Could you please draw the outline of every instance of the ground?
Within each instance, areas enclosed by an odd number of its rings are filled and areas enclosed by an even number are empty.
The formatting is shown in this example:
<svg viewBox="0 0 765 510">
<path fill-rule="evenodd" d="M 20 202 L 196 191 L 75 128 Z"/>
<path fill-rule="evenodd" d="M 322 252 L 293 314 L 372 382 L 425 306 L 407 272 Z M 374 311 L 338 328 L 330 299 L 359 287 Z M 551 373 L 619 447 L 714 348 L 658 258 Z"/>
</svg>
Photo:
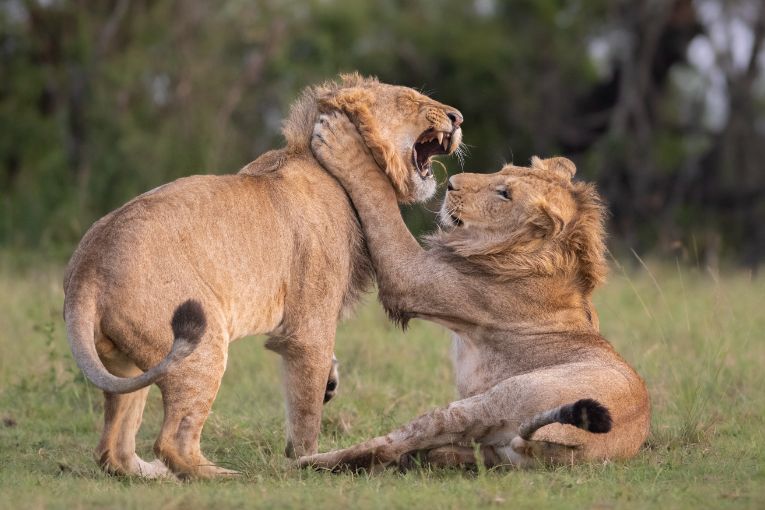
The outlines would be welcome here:
<svg viewBox="0 0 765 510">
<path fill-rule="evenodd" d="M 25 260 L 8 254 L 0 256 L 0 489 L 0 508 L 202 508 L 257 507 L 409 508 L 418 506 L 459 509 L 486 506 L 522 508 L 765 508 L 765 498 L 765 328 L 765 279 L 736 271 L 718 275 L 694 265 L 630 263 L 630 270 L 615 262 L 609 283 L 596 296 L 603 333 L 647 380 L 654 408 L 651 437 L 641 453 L 630 462 L 525 471 L 480 471 L 476 473 L 426 469 L 370 475 L 332 474 L 294 469 L 283 456 L 284 424 L 278 358 L 263 349 L 263 338 L 247 338 L 232 344 L 228 369 L 201 443 L 208 457 L 244 473 L 236 480 L 186 483 L 108 477 L 99 470 L 92 455 L 102 423 L 102 394 L 84 381 L 70 355 L 61 318 L 63 265 Z M 325 409 L 320 450 L 344 446 L 384 431 L 454 397 L 447 332 L 436 326 L 415 320 L 405 334 L 387 322 L 372 294 L 338 331 L 337 348 L 342 377 L 339 395 Z M 138 441 L 139 452 L 149 459 L 161 418 L 161 399 L 153 388 Z"/>
</svg>

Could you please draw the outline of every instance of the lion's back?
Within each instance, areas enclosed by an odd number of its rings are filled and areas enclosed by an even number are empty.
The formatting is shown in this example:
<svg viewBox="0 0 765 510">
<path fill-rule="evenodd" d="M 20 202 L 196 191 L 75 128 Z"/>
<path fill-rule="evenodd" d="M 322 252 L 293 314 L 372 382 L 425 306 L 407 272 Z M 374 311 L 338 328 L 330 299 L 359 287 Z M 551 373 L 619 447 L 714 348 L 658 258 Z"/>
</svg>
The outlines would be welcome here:
<svg viewBox="0 0 765 510">
<path fill-rule="evenodd" d="M 74 273 L 98 271 L 101 278 L 130 269 L 139 258 L 145 263 L 160 263 L 164 258 L 181 256 L 196 245 L 210 252 L 225 248 L 223 244 L 235 234 L 247 216 L 271 219 L 271 224 L 266 227 L 284 229 L 286 225 L 276 225 L 278 218 L 269 203 L 267 182 L 252 183 L 242 176 L 226 175 L 222 176 L 196 175 L 179 179 L 142 194 L 95 222 L 82 238 L 70 261 L 65 278 L 65 291 Z"/>
<path fill-rule="evenodd" d="M 140 195 L 96 222 L 84 236 L 68 265 L 64 282 L 66 297 L 85 285 L 103 296 L 104 306 L 137 307 L 155 306 L 160 300 L 186 299 L 189 292 L 211 288 L 226 299 L 241 299 L 256 303 L 287 292 L 302 296 L 302 290 L 287 288 L 294 282 L 309 281 L 321 283 L 327 301 L 350 301 L 369 280 L 368 264 L 358 223 L 346 195 L 338 183 L 309 158 L 293 158 L 276 171 L 258 175 L 201 175 L 182 178 Z"/>
</svg>

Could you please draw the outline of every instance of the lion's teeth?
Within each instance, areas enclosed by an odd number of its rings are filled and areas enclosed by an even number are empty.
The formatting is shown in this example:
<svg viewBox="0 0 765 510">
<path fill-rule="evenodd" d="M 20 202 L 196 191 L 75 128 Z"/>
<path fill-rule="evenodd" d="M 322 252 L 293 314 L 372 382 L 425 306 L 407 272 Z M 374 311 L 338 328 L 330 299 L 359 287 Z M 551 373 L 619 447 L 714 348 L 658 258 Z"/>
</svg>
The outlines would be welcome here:
<svg viewBox="0 0 765 510">
<path fill-rule="evenodd" d="M 438 132 L 436 136 L 437 136 L 437 138 L 439 145 L 442 145 L 444 134 L 443 132 Z"/>
<path fill-rule="evenodd" d="M 444 140 L 442 146 L 443 144 L 443 148 L 448 151 L 450 144 L 450 138 L 448 135 Z"/>
</svg>

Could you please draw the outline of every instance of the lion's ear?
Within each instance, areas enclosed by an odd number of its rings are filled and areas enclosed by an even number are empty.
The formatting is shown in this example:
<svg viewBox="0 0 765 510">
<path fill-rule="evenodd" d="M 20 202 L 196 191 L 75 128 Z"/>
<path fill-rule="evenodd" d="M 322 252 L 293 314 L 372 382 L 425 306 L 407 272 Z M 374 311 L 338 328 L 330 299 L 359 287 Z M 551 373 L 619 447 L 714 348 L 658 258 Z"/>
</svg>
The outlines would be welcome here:
<svg viewBox="0 0 765 510">
<path fill-rule="evenodd" d="M 341 89 L 326 96 L 318 98 L 319 109 L 323 112 L 333 109 L 343 111 L 356 126 L 358 130 L 376 161 L 385 171 L 401 199 L 409 195 L 409 187 L 408 170 L 396 153 L 393 145 L 385 139 L 378 125 L 378 121 L 373 115 L 370 108 L 375 102 L 374 93 L 369 89 L 358 87 Z"/>
<path fill-rule="evenodd" d="M 566 225 L 566 222 L 561 213 L 555 205 L 550 203 L 543 199 L 541 199 L 533 205 L 533 215 L 529 222 L 533 228 L 536 235 L 541 238 L 553 238 L 562 232 Z"/>
<path fill-rule="evenodd" d="M 570 180 L 576 173 L 576 167 L 572 161 L 563 157 L 554 157 L 545 159 L 541 159 L 535 156 L 533 156 L 531 162 L 532 168 L 547 170 L 553 172 L 554 172 L 560 176 Z"/>
</svg>

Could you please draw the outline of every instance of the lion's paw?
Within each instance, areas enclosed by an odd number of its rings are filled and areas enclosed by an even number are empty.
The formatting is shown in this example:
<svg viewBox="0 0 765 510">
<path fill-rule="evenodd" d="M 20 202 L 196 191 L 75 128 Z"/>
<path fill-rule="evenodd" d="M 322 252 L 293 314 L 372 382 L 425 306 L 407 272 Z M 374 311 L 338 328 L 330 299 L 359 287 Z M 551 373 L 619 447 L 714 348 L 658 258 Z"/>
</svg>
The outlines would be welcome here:
<svg viewBox="0 0 765 510">
<path fill-rule="evenodd" d="M 367 150 L 363 139 L 355 126 L 343 112 L 334 111 L 319 115 L 314 127 L 311 142 L 311 148 L 318 161 L 332 172 L 347 170 L 352 164 L 353 148 Z"/>
</svg>

